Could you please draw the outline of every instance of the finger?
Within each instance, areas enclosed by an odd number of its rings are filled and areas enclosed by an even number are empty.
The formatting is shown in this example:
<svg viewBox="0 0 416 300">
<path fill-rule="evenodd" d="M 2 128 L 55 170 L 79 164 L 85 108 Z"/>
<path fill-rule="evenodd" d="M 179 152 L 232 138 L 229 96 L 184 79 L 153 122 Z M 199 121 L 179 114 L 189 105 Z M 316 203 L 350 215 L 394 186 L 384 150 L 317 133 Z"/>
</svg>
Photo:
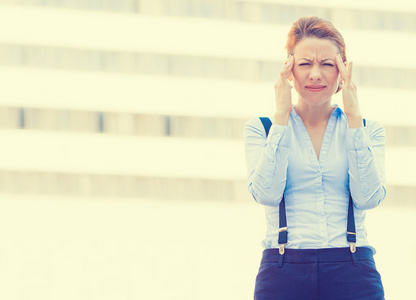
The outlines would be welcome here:
<svg viewBox="0 0 416 300">
<path fill-rule="evenodd" d="M 353 61 L 349 62 L 347 70 L 348 70 L 348 73 L 351 78 L 352 74 L 353 62 L 351 62 Z"/>
<path fill-rule="evenodd" d="M 346 64 L 347 66 L 347 63 L 342 61 L 342 58 L 340 54 L 337 54 L 335 61 L 336 61 L 338 69 L 341 75 L 341 78 L 342 76 L 344 80 L 345 79 L 348 77 L 348 70 Z"/>
<path fill-rule="evenodd" d="M 345 82 L 345 83 L 349 83 L 351 81 L 352 73 L 352 62 L 346 62 L 346 68 L 345 66 L 346 73 L 343 77 L 343 78 Z"/>
<path fill-rule="evenodd" d="M 281 68 L 280 70 L 280 74 L 285 73 L 287 64 L 289 62 L 289 58 L 291 57 L 288 57 L 285 63 Z"/>
<path fill-rule="evenodd" d="M 288 58 L 288 59 L 282 67 L 280 73 L 282 80 L 284 80 L 288 78 L 290 74 L 293 67 L 293 62 L 294 60 L 293 55 L 290 55 Z"/>
<path fill-rule="evenodd" d="M 286 66 L 285 64 L 286 69 L 285 70 L 285 74 L 287 78 L 289 77 L 293 68 L 294 62 L 294 56 L 291 54 L 288 59 Z"/>
<path fill-rule="evenodd" d="M 285 62 L 284 66 L 282 66 L 282 71 L 286 71 L 288 67 L 289 67 L 293 60 L 292 55 L 289 55 L 289 56 Z"/>
<path fill-rule="evenodd" d="M 344 79 L 345 80 L 348 76 L 348 71 L 345 66 L 340 55 L 341 54 L 337 54 L 336 59 L 337 66 L 340 72 L 342 79 Z"/>
</svg>

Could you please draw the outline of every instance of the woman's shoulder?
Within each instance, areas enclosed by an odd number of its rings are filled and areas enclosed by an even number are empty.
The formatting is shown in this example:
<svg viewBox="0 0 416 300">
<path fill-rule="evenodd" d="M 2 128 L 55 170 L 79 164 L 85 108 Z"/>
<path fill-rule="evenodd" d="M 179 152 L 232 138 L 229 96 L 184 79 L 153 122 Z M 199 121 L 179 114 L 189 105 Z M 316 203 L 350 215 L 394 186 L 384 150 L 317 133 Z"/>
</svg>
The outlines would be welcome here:
<svg viewBox="0 0 416 300">
<path fill-rule="evenodd" d="M 365 128 L 369 134 L 371 138 L 382 138 L 384 139 L 386 134 L 385 133 L 385 129 L 383 125 L 378 121 L 369 119 L 365 119 Z"/>
<path fill-rule="evenodd" d="M 364 115 L 363 120 L 364 123 L 365 121 L 365 128 L 370 134 L 373 133 L 373 134 L 379 132 L 385 132 L 385 129 L 383 125 L 378 121 L 371 119 L 367 119 Z M 340 113 L 343 117 L 341 118 L 344 119 L 347 124 L 348 122 L 347 117 L 341 108 L 336 105 L 336 108 Z"/>
<path fill-rule="evenodd" d="M 244 126 L 246 127 L 249 126 L 259 127 L 263 127 L 263 122 L 260 120 L 264 118 L 269 120 L 266 121 L 270 121 L 271 124 L 273 124 L 273 121 L 272 116 L 259 116 L 257 117 L 252 117 L 252 118 L 247 120 Z"/>
<path fill-rule="evenodd" d="M 372 127 L 376 126 L 377 127 L 384 126 L 381 124 L 382 123 L 376 120 L 364 118 L 366 122 L 366 126 Z"/>
<path fill-rule="evenodd" d="M 365 127 L 369 130 L 373 131 L 374 130 L 384 129 L 384 126 L 378 121 L 370 119 L 365 119 L 364 117 L 365 121 Z"/>
<path fill-rule="evenodd" d="M 266 134 L 264 126 L 262 120 L 261 122 L 261 118 L 265 118 L 270 120 L 270 125 L 273 125 L 272 121 L 271 116 L 262 116 L 258 117 L 253 117 L 247 120 L 244 126 L 244 130 L 245 136 L 251 135 L 252 134 L 259 135 L 265 137 L 266 137 Z"/>
<path fill-rule="evenodd" d="M 247 124 L 254 125 L 260 125 L 262 124 L 261 119 L 261 118 L 265 118 L 270 120 L 271 123 L 272 121 L 272 115 L 264 115 L 266 116 L 261 116 L 253 117 L 247 120 L 245 124 L 246 126 Z"/>
</svg>

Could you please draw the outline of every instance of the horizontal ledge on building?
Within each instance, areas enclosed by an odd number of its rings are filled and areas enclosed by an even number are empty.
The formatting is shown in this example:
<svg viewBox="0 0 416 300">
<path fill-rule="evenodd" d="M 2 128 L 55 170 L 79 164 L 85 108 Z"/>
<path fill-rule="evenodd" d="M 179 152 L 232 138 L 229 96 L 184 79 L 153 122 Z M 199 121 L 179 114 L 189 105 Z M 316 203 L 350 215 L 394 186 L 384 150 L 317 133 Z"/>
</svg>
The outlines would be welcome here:
<svg viewBox="0 0 416 300">
<path fill-rule="evenodd" d="M 236 117 L 219 117 L 189 116 L 116 112 L 56 109 L 44 108 L 8 107 L 0 106 L 0 129 L 13 129 L 60 132 L 93 133 L 134 136 L 177 137 L 193 139 L 229 139 L 239 140 L 243 139 L 243 132 L 244 126 L 248 119 Z M 393 146 L 416 147 L 416 126 L 392 125 L 385 125 L 387 139 L 386 146 Z"/>
<path fill-rule="evenodd" d="M 104 175 L 88 174 L 77 174 L 0 170 L 0 193 L 4 194 L 37 195 L 50 195 L 80 197 L 123 198 L 146 199 L 155 199 L 193 201 L 232 202 L 245 202 L 254 201 L 247 189 L 245 180 L 219 180 L 196 178 L 178 178 L 143 176 Z M 381 205 L 386 206 L 397 206 L 416 207 L 416 186 L 387 185 L 388 194 Z"/>
<path fill-rule="evenodd" d="M 78 174 L 45 172 L 23 171 L 14 171 L 0 170 L 0 193 L 23 194 L 34 194 L 57 195 L 92 197 L 114 197 L 143 199 L 141 198 L 154 199 L 185 200 L 233 201 L 239 201 L 236 195 L 244 194 L 245 190 L 241 183 L 233 180 L 222 180 L 195 178 L 176 178 L 144 176 L 110 175 L 88 174 Z"/>
<path fill-rule="evenodd" d="M 89 0 L 79 1 L 67 0 L 53 1 L 31 0 L 27 1 L 15 0 L 1 0 L 0 4 L 4 3 L 39 8 L 75 9 L 88 11 L 137 14 L 212 19 L 220 19 L 234 21 L 274 24 L 290 24 L 296 19 L 302 16 L 318 15 L 343 28 L 374 30 L 405 31 L 416 32 L 416 25 L 414 21 L 416 13 L 416 6 L 408 5 L 412 1 L 407 1 L 407 6 L 402 3 L 390 2 L 380 2 L 376 10 L 364 1 L 344 2 L 340 5 L 328 4 L 312 5 L 308 2 L 286 3 L 279 3 L 267 1 L 256 1 L 248 0 L 240 1 L 218 0 L 169 1 L 163 0 L 129 0 L 95 1 Z"/>
</svg>

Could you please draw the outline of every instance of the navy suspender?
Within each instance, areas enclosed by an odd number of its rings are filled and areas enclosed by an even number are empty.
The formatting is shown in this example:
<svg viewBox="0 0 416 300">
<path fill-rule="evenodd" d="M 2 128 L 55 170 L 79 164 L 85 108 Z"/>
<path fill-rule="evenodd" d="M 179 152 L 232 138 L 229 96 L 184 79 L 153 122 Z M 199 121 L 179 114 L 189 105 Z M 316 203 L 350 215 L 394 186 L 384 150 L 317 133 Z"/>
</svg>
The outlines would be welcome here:
<svg viewBox="0 0 416 300">
<path fill-rule="evenodd" d="M 271 120 L 269 119 L 271 118 L 264 117 L 260 117 L 260 119 L 264 127 L 266 134 L 266 138 L 267 138 L 270 128 L 272 124 Z"/>
<path fill-rule="evenodd" d="M 282 265 L 283 260 L 284 248 L 287 243 L 287 239 L 288 235 L 286 213 L 284 196 L 283 194 L 279 207 L 279 234 L 278 238 L 280 258 L 279 265 Z M 353 201 L 350 193 L 349 202 L 348 212 L 347 227 L 347 240 L 350 244 L 350 248 L 352 255 L 353 260 L 353 264 L 356 265 L 356 259 L 355 255 L 356 249 L 356 235 L 355 222 L 353 208 Z M 266 139 L 267 137 L 272 123 L 270 119 L 266 117 L 259 117 L 265 129 L 266 135 Z M 367 120 L 363 119 L 364 126 L 366 126 L 366 121 Z"/>
<path fill-rule="evenodd" d="M 285 205 L 284 196 L 282 196 L 282 199 L 279 205 L 279 229 L 278 244 L 283 246 L 280 247 L 279 251 L 280 255 L 284 253 L 284 245 L 288 243 L 287 242 L 288 233 L 287 229 L 287 225 L 286 212 Z"/>
</svg>

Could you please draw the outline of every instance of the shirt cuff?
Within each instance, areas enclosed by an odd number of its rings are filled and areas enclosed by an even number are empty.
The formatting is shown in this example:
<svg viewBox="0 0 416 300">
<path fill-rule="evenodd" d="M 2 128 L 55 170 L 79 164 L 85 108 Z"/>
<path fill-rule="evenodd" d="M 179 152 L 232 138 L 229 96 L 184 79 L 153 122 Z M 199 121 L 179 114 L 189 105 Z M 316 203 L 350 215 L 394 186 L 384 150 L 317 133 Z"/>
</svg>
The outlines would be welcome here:
<svg viewBox="0 0 416 300">
<path fill-rule="evenodd" d="M 282 147 L 289 147 L 290 143 L 290 133 L 291 127 L 288 125 L 286 125 L 272 124 L 270 128 L 267 140 L 267 144 L 271 144 L 276 146 L 278 145 Z"/>
<path fill-rule="evenodd" d="M 357 128 L 348 128 L 346 134 L 346 138 L 347 148 L 350 150 L 361 150 L 367 148 L 371 145 L 370 142 L 370 138 L 367 132 L 366 131 L 365 127 L 361 127 Z"/>
</svg>

